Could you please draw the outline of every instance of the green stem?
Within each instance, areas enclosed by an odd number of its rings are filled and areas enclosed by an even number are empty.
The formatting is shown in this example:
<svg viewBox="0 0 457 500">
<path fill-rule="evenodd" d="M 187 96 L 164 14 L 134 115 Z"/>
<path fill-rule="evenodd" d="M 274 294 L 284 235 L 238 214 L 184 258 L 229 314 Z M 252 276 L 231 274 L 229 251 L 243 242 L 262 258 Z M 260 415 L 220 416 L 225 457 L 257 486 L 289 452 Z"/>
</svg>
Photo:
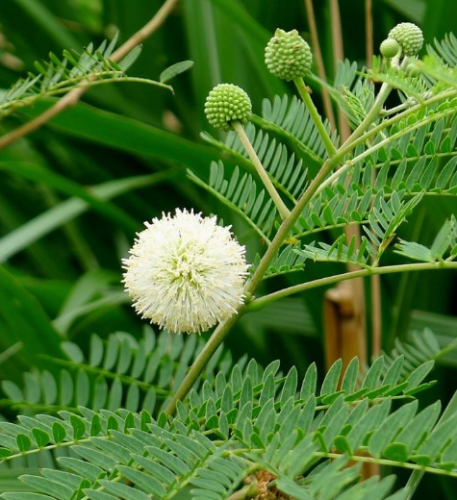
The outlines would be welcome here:
<svg viewBox="0 0 457 500">
<path fill-rule="evenodd" d="M 78 445 L 92 442 L 93 436 L 77 440 L 73 440 L 49 445 L 42 447 L 33 448 L 26 451 L 17 453 L 4 457 L 0 458 L 0 465 L 6 462 L 12 461 L 14 459 L 32 455 L 45 451 L 49 451 L 54 450 L 61 448 L 66 448 L 70 447 L 74 445 Z M 100 436 L 96 439 L 110 440 L 113 438 L 110 436 Z"/>
<path fill-rule="evenodd" d="M 378 464 L 393 467 L 400 467 L 400 468 L 423 472 L 428 472 L 437 475 L 456 477 L 456 472 L 448 471 L 434 467 L 422 466 L 414 463 L 397 461 L 366 456 L 351 455 L 349 460 L 357 462 Z M 343 455 L 335 453 L 315 452 L 314 456 L 318 458 L 325 458 L 338 459 Z"/>
<path fill-rule="evenodd" d="M 328 159 L 323 165 L 321 169 L 305 191 L 288 218 L 284 220 L 260 262 L 252 278 L 246 285 L 246 292 L 251 295 L 258 285 L 275 255 L 300 216 L 305 207 L 314 195 L 330 171 L 331 171 L 341 158 L 341 154 L 336 154 L 332 159 Z"/>
<path fill-rule="evenodd" d="M 456 112 L 455 108 L 451 108 L 445 110 L 441 112 L 438 112 L 421 120 L 417 121 L 413 124 L 387 138 L 366 150 L 352 160 L 351 163 L 354 164 L 360 161 L 374 152 L 378 150 L 399 138 L 402 137 L 423 126 L 434 122 L 440 119 L 450 115 L 454 115 Z"/>
<path fill-rule="evenodd" d="M 254 300 L 246 306 L 246 311 L 248 312 L 261 309 L 272 302 L 286 297 L 293 294 L 302 292 L 311 289 L 322 286 L 334 284 L 342 281 L 370 276 L 395 273 L 419 271 L 443 269 L 457 269 L 457 262 L 451 262 L 444 264 L 440 261 L 435 263 L 429 263 L 407 264 L 387 266 L 358 270 L 331 276 L 305 283 L 286 288 L 282 290 L 264 296 Z"/>
<path fill-rule="evenodd" d="M 302 78 L 295 78 L 294 82 L 301 97 L 306 106 L 315 125 L 319 133 L 327 151 L 328 155 L 331 157 L 335 155 L 337 151 L 322 121 L 322 119 L 310 95 L 309 91 Z"/>
<path fill-rule="evenodd" d="M 230 318 L 225 321 L 220 323 L 215 330 L 195 361 L 181 384 L 167 407 L 166 412 L 169 415 L 174 415 L 176 411 L 176 406 L 177 402 L 185 398 L 204 369 L 209 360 L 237 320 L 240 313 L 235 313 Z"/>
<path fill-rule="evenodd" d="M 371 463 L 391 467 L 398 467 L 403 469 L 407 469 L 415 471 L 419 473 L 430 473 L 436 475 L 451 477 L 457 477 L 457 473 L 454 471 L 448 471 L 437 467 L 425 466 L 410 462 L 404 462 L 368 456 L 358 455 L 345 455 L 340 453 L 324 452 L 316 452 L 312 455 L 318 459 L 339 459 L 344 456 L 348 456 L 351 461 L 365 463 Z M 246 453 L 253 454 L 263 454 L 266 450 L 262 448 L 251 449 L 242 448 L 238 448 L 230 452 L 237 457 Z"/>
<path fill-rule="evenodd" d="M 384 110 L 380 110 L 380 116 L 384 117 L 399 113 L 411 107 L 412 103 L 411 104 L 408 100 L 403 103 L 395 107 Z"/>
<path fill-rule="evenodd" d="M 106 78 L 102 78 L 94 80 L 87 80 L 92 75 L 76 78 L 62 82 L 51 89 L 28 97 L 13 100 L 1 105 L 0 109 L 2 117 L 7 116 L 11 108 L 13 110 L 31 105 L 35 102 L 46 97 L 58 96 L 69 92 L 76 88 L 90 88 L 96 86 L 112 83 L 140 83 L 152 85 L 167 89 L 173 92 L 173 87 L 156 81 L 138 77 L 130 77 L 126 76 Z M 101 74 L 95 74 L 92 78 L 99 78 Z M 108 71 L 106 74 L 110 74 Z"/>
<path fill-rule="evenodd" d="M 101 368 L 88 365 L 84 363 L 76 363 L 67 360 L 61 359 L 46 355 L 41 355 L 40 357 L 54 364 L 67 367 L 73 370 L 77 370 L 81 369 L 88 373 L 114 380 L 117 379 L 122 383 L 126 385 L 136 385 L 141 389 L 145 391 L 152 389 L 159 395 L 165 397 L 169 396 L 170 392 L 166 390 L 147 383 L 126 375 L 111 372 Z"/>
<path fill-rule="evenodd" d="M 14 410 L 23 409 L 32 410 L 38 413 L 49 412 L 55 413 L 60 411 L 64 411 L 79 414 L 81 414 L 80 410 L 77 408 L 61 405 L 44 404 L 36 403 L 30 403 L 27 401 L 13 401 L 5 399 L 1 399 L 0 402 L 0 408 L 8 408 Z"/>
<path fill-rule="evenodd" d="M 451 352 L 453 352 L 457 347 L 457 339 L 455 339 L 452 341 L 446 346 L 439 351 L 433 359 L 437 360 L 445 356 Z"/>
<path fill-rule="evenodd" d="M 282 219 L 286 219 L 290 214 L 290 211 L 284 203 L 273 184 L 269 176 L 257 155 L 244 129 L 243 125 L 239 122 L 233 122 L 233 127 L 256 169 L 257 172 L 264 185 L 271 197 Z"/>
<path fill-rule="evenodd" d="M 252 278 L 245 284 L 245 291 L 247 298 L 252 295 L 267 269 L 283 242 L 301 214 L 304 208 L 313 196 L 324 179 L 337 163 L 341 159 L 342 155 L 338 154 L 324 163 L 319 172 L 308 187 L 289 215 L 282 223 L 266 252 L 262 258 Z M 171 401 L 166 410 L 168 415 L 174 415 L 177 401 L 184 399 L 200 375 L 210 358 L 238 319 L 238 314 L 234 314 L 233 316 L 224 322 L 219 324 L 195 362 L 190 369 Z"/>
<path fill-rule="evenodd" d="M 383 83 L 379 92 L 371 109 L 366 116 L 362 122 L 351 135 L 349 139 L 345 142 L 344 146 L 351 144 L 357 139 L 365 133 L 373 123 L 378 116 L 386 100 L 393 88 L 392 86 L 386 83 Z"/>
</svg>

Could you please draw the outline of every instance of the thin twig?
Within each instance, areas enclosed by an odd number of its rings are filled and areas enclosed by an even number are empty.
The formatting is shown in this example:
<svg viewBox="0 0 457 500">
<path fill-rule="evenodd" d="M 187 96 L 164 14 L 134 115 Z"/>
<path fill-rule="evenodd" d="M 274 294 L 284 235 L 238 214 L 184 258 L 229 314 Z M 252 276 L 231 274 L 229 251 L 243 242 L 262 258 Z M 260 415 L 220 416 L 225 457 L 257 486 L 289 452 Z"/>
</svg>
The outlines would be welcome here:
<svg viewBox="0 0 457 500">
<path fill-rule="evenodd" d="M 421 263 L 394 265 L 362 269 L 341 274 L 334 275 L 293 286 L 263 296 L 250 302 L 244 307 L 244 312 L 249 312 L 261 309 L 272 302 L 289 296 L 293 294 L 300 293 L 307 290 L 323 286 L 331 285 L 342 281 L 376 275 L 434 270 L 457 269 L 457 262 L 448 262 L 444 264 L 440 262 L 432 263 Z"/>
<path fill-rule="evenodd" d="M 54 118 L 66 109 L 76 105 L 89 87 L 84 86 L 84 82 L 81 82 L 82 86 L 75 88 L 59 100 L 56 104 L 34 119 L 6 134 L 0 138 L 0 150 L 12 144 L 21 138 L 36 130 Z M 129 53 L 153 34 L 163 23 L 180 0 L 166 0 L 165 2 L 150 21 L 137 32 L 113 53 L 110 59 L 114 62 L 119 62 Z"/>
<path fill-rule="evenodd" d="M 314 12 L 313 1 L 311 0 L 305 0 L 306 14 L 311 36 L 313 54 L 315 58 L 319 77 L 326 82 L 327 80 L 325 68 L 317 31 L 317 26 Z M 322 97 L 325 114 L 333 130 L 336 128 L 335 118 L 330 95 L 326 87 L 322 85 Z"/>
</svg>

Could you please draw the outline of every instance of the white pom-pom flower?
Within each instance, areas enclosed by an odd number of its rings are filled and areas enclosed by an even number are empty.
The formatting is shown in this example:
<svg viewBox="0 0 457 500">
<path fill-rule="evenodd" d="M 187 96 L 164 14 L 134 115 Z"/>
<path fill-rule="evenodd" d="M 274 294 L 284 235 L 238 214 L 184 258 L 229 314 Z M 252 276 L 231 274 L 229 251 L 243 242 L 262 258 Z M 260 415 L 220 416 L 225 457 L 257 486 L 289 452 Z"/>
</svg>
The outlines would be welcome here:
<svg viewBox="0 0 457 500">
<path fill-rule="evenodd" d="M 130 257 L 124 260 L 124 283 L 127 291 L 133 300 L 133 304 L 138 314 L 172 333 L 189 332 L 203 332 L 232 315 L 244 300 L 243 289 L 248 267 L 245 257 L 245 249 L 233 238 L 229 228 L 217 225 L 216 217 L 206 218 L 192 212 L 177 209 L 174 216 L 164 214 L 161 219 L 154 218 L 152 223 L 145 223 L 146 229 L 139 234 L 130 252 Z"/>
</svg>

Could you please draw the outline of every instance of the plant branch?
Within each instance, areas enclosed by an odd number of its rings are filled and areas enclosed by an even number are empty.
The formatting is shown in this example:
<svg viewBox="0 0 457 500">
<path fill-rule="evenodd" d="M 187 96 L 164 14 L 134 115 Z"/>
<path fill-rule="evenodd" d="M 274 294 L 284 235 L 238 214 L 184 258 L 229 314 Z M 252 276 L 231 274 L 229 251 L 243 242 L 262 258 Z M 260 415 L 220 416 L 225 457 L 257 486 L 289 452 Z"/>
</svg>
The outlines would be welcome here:
<svg viewBox="0 0 457 500">
<path fill-rule="evenodd" d="M 12 144 L 21 138 L 33 132 L 54 118 L 67 108 L 74 106 L 78 103 L 82 96 L 89 87 L 82 82 L 82 85 L 72 90 L 46 111 L 34 119 L 4 135 L 0 140 L 0 150 Z M 163 23 L 172 11 L 179 0 L 166 0 L 165 2 L 150 21 L 114 52 L 110 59 L 114 62 L 119 62 L 136 47 L 152 35 Z"/>
<path fill-rule="evenodd" d="M 319 76 L 323 81 L 327 81 L 326 73 L 317 31 L 317 26 L 314 11 L 313 0 L 304 0 L 305 2 L 307 18 L 311 36 L 313 52 L 316 61 L 317 69 Z M 326 87 L 322 86 L 322 96 L 323 104 L 326 116 L 333 130 L 336 128 L 335 118 L 330 95 Z"/>
<path fill-rule="evenodd" d="M 307 204 L 312 198 L 328 174 L 334 167 L 341 157 L 339 153 L 332 158 L 326 161 L 319 172 L 308 187 L 293 209 L 290 216 L 282 223 L 271 243 L 261 260 L 252 278 L 246 285 L 246 293 L 252 294 L 261 280 L 274 256 L 300 216 L 303 210 Z"/>
<path fill-rule="evenodd" d="M 418 464 L 407 462 L 403 462 L 366 456 L 355 455 L 351 455 L 350 458 L 352 461 L 364 463 L 369 463 L 412 470 L 416 471 L 433 473 L 433 474 L 452 477 L 456 477 L 457 473 L 452 471 L 448 471 L 434 467 L 422 466 Z M 315 452 L 313 456 L 320 458 L 338 459 L 343 455 L 336 453 Z"/>
<path fill-rule="evenodd" d="M 327 151 L 328 155 L 331 157 L 335 155 L 337 151 L 322 121 L 322 119 L 318 111 L 315 106 L 313 101 L 310 95 L 309 90 L 305 84 L 302 78 L 296 78 L 294 82 L 301 97 L 306 106 L 315 125 L 319 133 Z"/>
<path fill-rule="evenodd" d="M 276 190 L 269 176 L 257 155 L 244 129 L 243 125 L 239 122 L 233 122 L 233 127 L 250 158 L 255 167 L 258 174 L 264 185 L 271 197 L 282 219 L 286 219 L 291 213 Z"/>
<path fill-rule="evenodd" d="M 23 343 L 21 342 L 16 342 L 16 343 L 10 346 L 1 353 L 0 354 L 0 364 L 4 363 L 6 361 L 11 357 L 18 353 L 23 347 Z"/>
<path fill-rule="evenodd" d="M 163 389 L 129 376 L 111 372 L 108 370 L 94 366 L 87 365 L 86 363 L 77 363 L 43 354 L 40 357 L 55 365 L 64 366 L 74 370 L 82 370 L 88 373 L 114 380 L 118 379 L 122 383 L 126 385 L 137 385 L 141 390 L 147 391 L 153 388 L 157 395 L 165 397 L 170 395 L 170 391 Z"/>
<path fill-rule="evenodd" d="M 339 164 L 346 154 L 353 150 L 359 142 L 363 142 L 374 134 L 379 126 L 371 129 L 355 141 L 351 141 L 342 146 L 335 155 L 324 162 L 319 172 L 309 185 L 289 215 L 282 223 L 268 248 L 263 256 L 252 277 L 245 285 L 245 293 L 249 301 L 274 257 L 312 197 L 316 194 L 330 172 Z M 229 319 L 218 325 L 214 332 L 181 384 L 166 410 L 169 415 L 174 415 L 177 401 L 184 399 L 200 375 L 209 359 L 222 342 L 238 318 L 240 310 Z M 243 312 L 257 309 L 264 306 L 269 302 L 297 292 L 323 285 L 336 283 L 343 280 L 367 276 L 376 272 L 363 269 L 347 273 L 343 275 L 333 276 L 312 282 L 299 285 L 256 299 L 243 307 Z M 395 271 L 390 270 L 386 267 L 375 269 L 379 275 L 384 272 L 400 272 L 406 270 L 404 266 L 390 266 L 395 268 Z M 438 98 L 430 99 L 427 103 L 456 95 L 457 89 L 443 94 Z M 424 269 L 424 264 L 411 264 L 406 269 L 408 271 Z M 416 111 L 423 107 L 419 105 L 404 112 L 403 116 Z M 446 268 L 457 267 L 457 263 L 447 263 Z M 393 123 L 400 119 L 398 115 L 387 122 Z M 425 264 L 426 269 L 436 268 L 436 265 Z M 377 145 L 370 149 L 370 153 L 382 146 Z"/>
<path fill-rule="evenodd" d="M 284 298 L 293 294 L 322 286 L 331 285 L 342 281 L 369 276 L 405 272 L 445 269 L 457 269 L 457 262 L 437 262 L 433 263 L 424 263 L 406 264 L 378 267 L 358 270 L 337 275 L 330 276 L 298 285 L 292 286 L 264 296 L 254 300 L 246 306 L 246 312 L 248 312 L 261 309 L 273 301 Z"/>
</svg>

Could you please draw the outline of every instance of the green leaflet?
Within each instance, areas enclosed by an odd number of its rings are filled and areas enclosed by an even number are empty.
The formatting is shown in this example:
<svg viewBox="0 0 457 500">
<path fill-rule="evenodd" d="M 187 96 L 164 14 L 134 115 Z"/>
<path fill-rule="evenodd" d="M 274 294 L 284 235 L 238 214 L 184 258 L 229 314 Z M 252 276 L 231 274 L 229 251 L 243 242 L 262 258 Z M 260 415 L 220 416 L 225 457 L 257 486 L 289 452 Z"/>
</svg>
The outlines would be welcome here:
<svg viewBox="0 0 457 500">
<path fill-rule="evenodd" d="M 259 235 L 268 243 L 270 242 L 269 238 L 277 212 L 272 200 L 265 196 L 266 194 L 265 190 L 258 191 L 257 185 L 252 176 L 245 173 L 240 177 L 240 170 L 236 167 L 229 181 L 224 178 L 224 167 L 222 163 L 212 163 L 211 165 L 209 185 L 203 181 L 193 173 L 189 171 L 188 175 L 191 180 L 208 191 L 245 219 Z"/>
</svg>

